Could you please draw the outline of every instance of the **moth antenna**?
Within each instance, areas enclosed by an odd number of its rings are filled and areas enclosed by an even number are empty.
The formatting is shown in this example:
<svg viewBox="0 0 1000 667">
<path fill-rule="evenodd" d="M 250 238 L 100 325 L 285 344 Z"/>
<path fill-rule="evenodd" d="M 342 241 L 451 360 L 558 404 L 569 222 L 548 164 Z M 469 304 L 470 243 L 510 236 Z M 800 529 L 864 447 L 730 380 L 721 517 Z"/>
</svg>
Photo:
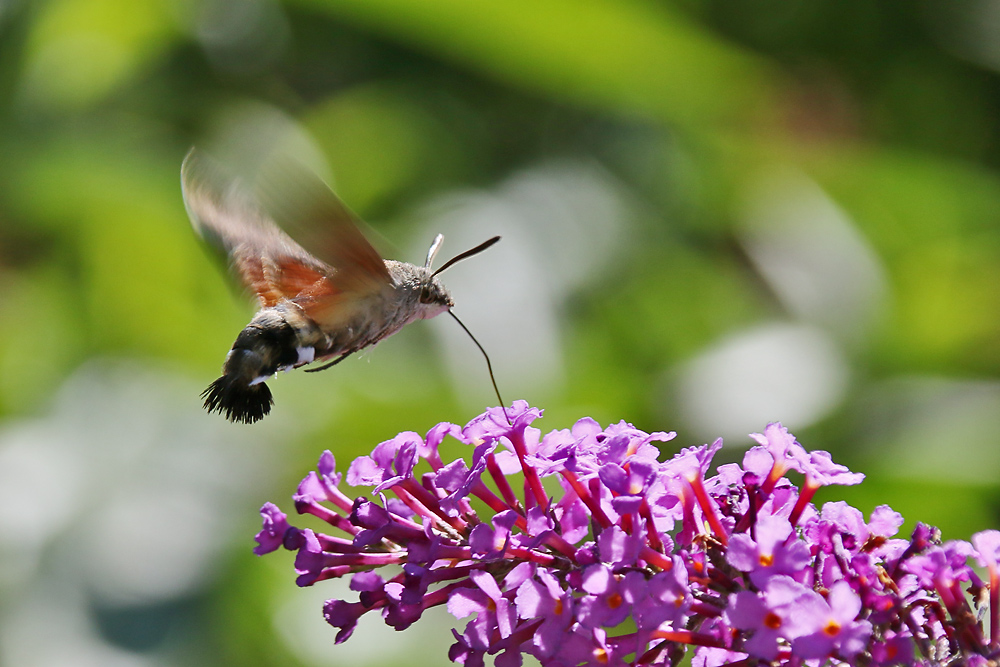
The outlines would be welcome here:
<svg viewBox="0 0 1000 667">
<path fill-rule="evenodd" d="M 431 266 L 442 244 L 444 238 L 442 234 L 437 234 L 434 239 L 428 251 L 425 264 L 425 268 L 430 269 Z"/>
<path fill-rule="evenodd" d="M 489 248 L 500 240 L 501 236 L 495 236 L 473 248 L 457 255 L 450 259 L 442 266 L 432 273 L 432 277 L 436 276 L 459 261 L 466 259 L 479 253 Z M 432 249 L 435 247 L 432 244 Z"/>
<path fill-rule="evenodd" d="M 485 358 L 488 370 L 494 390 L 508 423 L 513 425 L 507 413 L 505 403 L 501 397 L 488 355 L 483 347 L 471 332 L 457 316 L 449 308 L 448 313 L 468 335 L 479 349 Z M 483 245 L 487 247 L 499 240 L 499 237 L 495 237 Z M 485 249 L 481 247 L 473 250 L 480 250 Z"/>
</svg>

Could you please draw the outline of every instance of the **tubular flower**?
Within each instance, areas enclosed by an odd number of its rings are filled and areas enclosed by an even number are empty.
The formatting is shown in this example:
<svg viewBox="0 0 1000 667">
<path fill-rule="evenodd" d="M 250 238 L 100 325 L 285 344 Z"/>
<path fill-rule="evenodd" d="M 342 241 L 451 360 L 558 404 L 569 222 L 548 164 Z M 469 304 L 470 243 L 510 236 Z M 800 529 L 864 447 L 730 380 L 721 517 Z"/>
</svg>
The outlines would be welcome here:
<svg viewBox="0 0 1000 667">
<path fill-rule="evenodd" d="M 814 507 L 811 495 L 822 485 L 859 483 L 864 477 L 834 463 L 827 452 L 808 452 L 780 423 L 769 424 L 739 464 L 711 465 L 722 440 L 664 457 L 654 443 L 670 442 L 674 433 L 646 433 L 624 422 L 603 427 L 587 416 L 569 428 L 543 433 L 533 425 L 543 412 L 519 400 L 508 408 L 491 408 L 464 427 L 440 423 L 424 436 L 408 431 L 380 444 L 339 475 L 333 455 L 325 451 L 293 495 L 295 511 L 322 519 L 329 531 L 296 528 L 274 503 L 265 504 L 255 554 L 293 550 L 299 586 L 348 575 L 357 600 L 327 600 L 322 611 L 341 642 L 348 640 L 360 616 L 374 611 L 398 631 L 412 626 L 428 608 L 443 605 L 458 619 L 468 619 L 448 653 L 452 662 L 478 667 L 489 657 L 498 667 L 518 667 L 527 654 L 546 667 L 676 665 L 689 649 L 695 666 L 839 664 L 886 665 L 997 664 L 1000 654 L 997 596 L 1000 533 L 986 530 L 967 542 L 942 543 L 936 530 L 919 523 L 910 539 L 894 538 L 904 518 L 883 505 L 868 518 L 842 501 Z M 468 450 L 468 456 L 447 462 L 440 453 L 447 442 Z M 981 581 L 968 562 L 973 558 L 989 570 L 989 582 Z M 369 494 L 353 497 L 340 487 L 344 480 Z M 785 477 L 789 472 L 802 476 L 801 487 Z"/>
</svg>

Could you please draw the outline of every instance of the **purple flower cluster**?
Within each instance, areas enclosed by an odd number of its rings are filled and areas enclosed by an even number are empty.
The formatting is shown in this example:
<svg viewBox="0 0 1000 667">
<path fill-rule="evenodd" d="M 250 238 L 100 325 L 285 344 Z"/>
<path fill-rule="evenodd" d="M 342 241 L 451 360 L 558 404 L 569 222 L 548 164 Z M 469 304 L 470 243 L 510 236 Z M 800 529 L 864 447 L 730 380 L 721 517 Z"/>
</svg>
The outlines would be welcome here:
<svg viewBox="0 0 1000 667">
<path fill-rule="evenodd" d="M 350 574 L 357 601 L 327 600 L 323 613 L 342 643 L 350 636 L 361 615 L 376 610 L 397 631 L 411 626 L 429 606 L 445 605 L 456 618 L 471 618 L 450 649 L 451 661 L 479 667 L 489 654 L 500 667 L 516 667 L 528 653 L 547 666 L 676 665 L 690 647 L 695 667 L 729 664 L 988 665 L 1000 658 L 997 589 L 1000 531 L 984 531 L 968 542 L 941 542 L 934 529 L 918 524 L 910 539 L 894 539 L 904 519 L 886 506 L 877 507 L 866 522 L 861 512 L 841 501 L 815 507 L 810 500 L 822 485 L 857 485 L 864 477 L 834 463 L 826 452 L 807 452 L 781 424 L 769 424 L 740 464 L 723 464 L 709 477 L 709 467 L 722 442 L 684 449 L 662 463 L 656 443 L 672 440 L 674 433 L 646 433 L 623 422 L 604 428 L 589 417 L 545 435 L 530 425 L 542 412 L 519 400 L 510 408 L 492 408 L 463 427 L 441 423 L 424 436 L 405 431 L 352 463 L 346 475 L 349 485 L 373 487 L 369 496 L 351 499 L 340 490 L 333 454 L 325 452 L 294 495 L 296 511 L 322 519 L 337 536 L 293 527 L 276 505 L 265 504 L 256 554 L 284 547 L 295 552 L 299 586 Z M 473 448 L 470 461 L 443 461 L 438 450 L 446 437 Z M 988 571 L 989 582 L 982 581 L 969 564 L 973 557 Z M 805 476 L 800 490 L 784 476 L 791 470 Z"/>
</svg>

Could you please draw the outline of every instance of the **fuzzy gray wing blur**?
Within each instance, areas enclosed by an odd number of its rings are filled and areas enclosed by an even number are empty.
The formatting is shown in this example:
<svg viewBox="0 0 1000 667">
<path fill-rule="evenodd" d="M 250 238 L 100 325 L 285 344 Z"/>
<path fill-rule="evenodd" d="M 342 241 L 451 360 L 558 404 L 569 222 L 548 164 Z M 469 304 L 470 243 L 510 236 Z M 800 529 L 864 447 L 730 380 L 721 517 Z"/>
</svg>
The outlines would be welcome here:
<svg viewBox="0 0 1000 667">
<path fill-rule="evenodd" d="M 186 158 L 181 170 L 184 201 L 195 229 L 208 242 L 225 253 L 238 279 L 258 296 L 262 307 L 272 306 L 284 299 L 294 300 L 319 320 L 343 315 L 344 307 L 390 281 L 385 264 L 353 224 L 346 209 L 317 177 L 295 187 L 290 179 L 264 178 L 253 192 L 239 180 L 228 174 L 214 161 L 193 149 Z M 331 240 L 326 245 L 331 263 L 317 259 L 277 226 L 270 208 L 263 203 L 273 204 L 289 225 L 303 227 L 322 225 Z M 302 196 L 317 200 L 291 204 L 293 198 Z M 302 170 L 294 174 L 296 178 L 305 178 Z M 372 254 L 379 265 L 373 267 Z"/>
<path fill-rule="evenodd" d="M 392 280 L 384 260 L 360 231 L 358 219 L 319 177 L 296 161 L 286 158 L 271 160 L 261 171 L 254 187 L 264 208 L 280 226 L 305 242 L 312 252 L 337 270 L 335 281 L 339 289 L 353 294 L 366 294 L 391 284 Z"/>
</svg>

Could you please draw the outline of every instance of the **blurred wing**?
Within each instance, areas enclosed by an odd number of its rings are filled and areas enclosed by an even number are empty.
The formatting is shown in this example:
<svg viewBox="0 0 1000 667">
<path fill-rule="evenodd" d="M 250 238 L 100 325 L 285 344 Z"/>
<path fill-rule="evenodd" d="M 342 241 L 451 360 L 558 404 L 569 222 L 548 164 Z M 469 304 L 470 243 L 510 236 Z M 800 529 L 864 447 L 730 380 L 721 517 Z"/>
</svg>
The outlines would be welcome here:
<svg viewBox="0 0 1000 667">
<path fill-rule="evenodd" d="M 313 253 L 336 269 L 335 284 L 345 292 L 362 295 L 390 285 L 392 280 L 384 261 L 360 231 L 357 218 L 320 178 L 300 164 L 289 159 L 277 159 L 270 162 L 257 180 L 255 191 L 260 197 L 264 208 L 282 228 L 305 240 Z"/>
<path fill-rule="evenodd" d="M 301 209 L 301 224 L 321 223 L 331 229 L 332 265 L 314 257 L 280 229 L 258 201 L 239 181 L 226 174 L 210 159 L 192 149 L 182 165 L 182 187 L 185 204 L 194 227 L 205 240 L 226 253 L 240 281 L 256 293 L 262 307 L 273 306 L 282 299 L 294 300 L 316 319 L 326 319 L 369 291 L 391 282 L 385 265 L 356 228 L 345 231 L 343 219 L 328 215 L 323 220 L 313 204 Z M 380 265 L 372 270 L 370 255 L 374 255 Z M 337 250 L 337 239 L 343 240 L 345 246 Z M 327 189 L 328 197 L 340 203 Z M 365 262 L 363 270 L 358 268 L 359 262 Z"/>
</svg>

